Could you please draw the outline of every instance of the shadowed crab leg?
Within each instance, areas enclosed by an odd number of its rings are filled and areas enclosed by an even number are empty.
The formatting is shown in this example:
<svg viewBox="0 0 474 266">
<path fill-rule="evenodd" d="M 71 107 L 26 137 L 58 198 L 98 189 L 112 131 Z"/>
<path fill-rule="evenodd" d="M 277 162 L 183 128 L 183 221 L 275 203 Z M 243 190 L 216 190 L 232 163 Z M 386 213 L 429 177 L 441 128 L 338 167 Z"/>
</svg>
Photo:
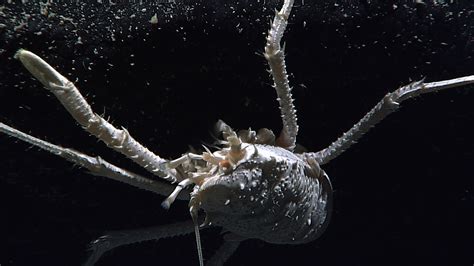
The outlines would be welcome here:
<svg viewBox="0 0 474 266">
<path fill-rule="evenodd" d="M 131 230 L 112 231 L 94 241 L 90 245 L 90 249 L 92 253 L 84 264 L 84 266 L 93 266 L 100 259 L 102 255 L 108 251 L 118 247 L 146 241 L 155 240 L 189 234 L 194 232 L 195 225 L 193 221 L 186 221 L 188 222 L 183 222 L 141 229 Z"/>
<path fill-rule="evenodd" d="M 207 261 L 206 266 L 218 266 L 222 265 L 233 255 L 238 248 L 241 242 L 242 241 L 233 241 L 225 240 L 225 241 L 212 257 Z"/>
<path fill-rule="evenodd" d="M 80 93 L 73 83 L 59 73 L 41 58 L 33 53 L 22 49 L 16 53 L 15 58 L 19 59 L 32 75 L 36 77 L 45 87 L 53 93 L 72 116 L 84 129 L 104 142 L 109 147 L 121 153 L 154 174 L 171 181 L 176 181 L 175 170 L 169 169 L 166 165 L 167 161 L 156 155 L 131 137 L 126 128 L 118 129 L 103 118 L 92 111 L 91 107 Z"/>
</svg>

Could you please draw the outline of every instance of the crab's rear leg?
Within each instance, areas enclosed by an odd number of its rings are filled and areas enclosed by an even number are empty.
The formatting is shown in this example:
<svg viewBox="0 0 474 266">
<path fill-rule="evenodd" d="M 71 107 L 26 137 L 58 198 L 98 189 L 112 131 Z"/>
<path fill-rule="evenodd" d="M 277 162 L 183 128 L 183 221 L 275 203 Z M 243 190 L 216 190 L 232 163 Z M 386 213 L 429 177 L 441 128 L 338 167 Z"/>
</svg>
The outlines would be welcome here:
<svg viewBox="0 0 474 266">
<path fill-rule="evenodd" d="M 422 94 L 434 92 L 446 89 L 474 83 L 474 75 L 454 79 L 428 83 L 424 83 L 423 80 L 409 84 L 385 95 L 383 99 L 376 104 L 363 118 L 328 147 L 318 152 L 312 153 L 304 153 L 309 158 L 313 158 L 321 165 L 325 164 L 337 157 L 365 134 L 371 128 L 390 114 L 398 109 L 400 104 L 405 100 L 418 96 Z"/>
<path fill-rule="evenodd" d="M 78 123 L 87 131 L 101 140 L 108 146 L 128 157 L 138 164 L 154 174 L 171 181 L 176 181 L 176 171 L 167 167 L 167 161 L 150 151 L 134 139 L 125 128 L 118 129 L 103 118 L 92 111 L 91 107 L 80 93 L 73 83 L 59 73 L 41 58 L 33 53 L 21 48 L 15 55 L 32 74 L 49 90 L 53 93 Z"/>
</svg>

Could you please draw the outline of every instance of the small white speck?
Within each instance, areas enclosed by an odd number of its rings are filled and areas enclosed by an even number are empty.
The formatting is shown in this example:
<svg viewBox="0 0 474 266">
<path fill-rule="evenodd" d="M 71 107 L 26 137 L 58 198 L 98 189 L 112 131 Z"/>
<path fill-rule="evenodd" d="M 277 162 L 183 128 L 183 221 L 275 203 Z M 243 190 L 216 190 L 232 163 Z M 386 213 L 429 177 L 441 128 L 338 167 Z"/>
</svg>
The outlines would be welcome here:
<svg viewBox="0 0 474 266">
<path fill-rule="evenodd" d="M 151 18 L 149 22 L 152 24 L 157 24 L 158 22 L 157 14 L 155 13 Z"/>
<path fill-rule="evenodd" d="M 278 193 L 281 192 L 281 187 L 278 185 L 277 184 L 274 188 L 274 192 Z"/>
</svg>

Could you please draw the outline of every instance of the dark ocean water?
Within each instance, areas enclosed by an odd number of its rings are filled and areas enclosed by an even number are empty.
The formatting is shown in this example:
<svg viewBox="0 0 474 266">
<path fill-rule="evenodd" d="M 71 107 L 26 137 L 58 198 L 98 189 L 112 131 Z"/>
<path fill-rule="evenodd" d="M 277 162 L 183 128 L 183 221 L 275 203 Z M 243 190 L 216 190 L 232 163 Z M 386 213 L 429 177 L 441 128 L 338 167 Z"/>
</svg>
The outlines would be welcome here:
<svg viewBox="0 0 474 266">
<path fill-rule="evenodd" d="M 189 149 L 211 141 L 212 126 L 220 118 L 236 129 L 267 127 L 277 132 L 281 127 L 276 97 L 262 52 L 270 20 L 278 1 L 208 1 L 165 3 L 95 3 L 74 4 L 54 1 L 42 15 L 39 3 L 4 3 L 0 15 L 0 76 L 0 121 L 50 142 L 104 158 L 126 168 L 147 175 L 144 171 L 83 132 L 52 95 L 46 92 L 12 56 L 18 48 L 26 48 L 40 55 L 76 84 L 98 113 L 110 118 L 114 125 L 126 127 L 135 138 L 162 157 L 176 158 Z M 245 241 L 229 261 L 228 265 L 451 265 L 472 265 L 474 261 L 474 139 L 474 87 L 470 86 L 425 96 L 405 102 L 400 110 L 379 124 L 351 149 L 324 167 L 335 188 L 335 205 L 331 225 L 320 239 L 305 245 L 274 245 L 255 240 Z M 313 151 L 324 148 L 355 123 L 386 93 L 415 80 L 433 81 L 474 74 L 473 1 L 426 1 L 296 1 L 285 37 L 287 60 L 300 126 L 299 143 Z M 168 212 L 160 207 L 162 197 L 89 174 L 61 159 L 8 137 L 0 135 L 0 156 L 0 265 L 79 265 L 87 259 L 87 244 L 108 231 L 156 226 L 189 219 L 187 203 L 177 201 Z M 97 265 L 198 265 L 194 235 L 121 247 L 105 254 Z M 208 259 L 222 242 L 221 231 L 214 229 L 201 232 L 204 254 Z M 158 24 L 148 22 L 156 12 Z"/>
</svg>

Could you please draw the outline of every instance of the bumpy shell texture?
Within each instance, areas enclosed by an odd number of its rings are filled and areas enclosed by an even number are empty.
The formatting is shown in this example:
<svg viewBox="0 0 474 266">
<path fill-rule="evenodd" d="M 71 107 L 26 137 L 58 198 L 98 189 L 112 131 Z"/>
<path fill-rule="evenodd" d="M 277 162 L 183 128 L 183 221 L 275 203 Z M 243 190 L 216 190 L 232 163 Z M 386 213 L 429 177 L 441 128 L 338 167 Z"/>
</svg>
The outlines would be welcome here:
<svg viewBox="0 0 474 266">
<path fill-rule="evenodd" d="M 309 161 L 282 148 L 268 145 L 249 144 L 248 150 L 251 155 L 247 159 L 240 161 L 232 172 L 219 175 L 209 180 L 194 191 L 192 198 L 200 201 L 200 207 L 206 212 L 207 220 L 245 238 L 257 238 L 270 243 L 280 243 L 295 244 L 308 242 L 317 238 L 325 229 L 330 217 L 332 202 L 332 188 L 328 177 L 319 167 L 316 162 Z"/>
</svg>

